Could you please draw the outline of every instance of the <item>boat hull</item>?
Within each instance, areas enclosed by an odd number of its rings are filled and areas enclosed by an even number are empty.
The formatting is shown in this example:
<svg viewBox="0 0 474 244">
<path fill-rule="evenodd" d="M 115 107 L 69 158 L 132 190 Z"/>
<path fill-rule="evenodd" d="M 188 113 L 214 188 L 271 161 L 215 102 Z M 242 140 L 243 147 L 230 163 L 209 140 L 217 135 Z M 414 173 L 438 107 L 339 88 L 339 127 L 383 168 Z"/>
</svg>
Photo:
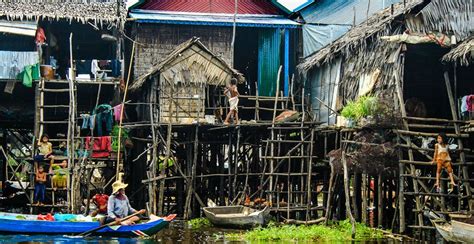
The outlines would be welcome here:
<svg viewBox="0 0 474 244">
<path fill-rule="evenodd" d="M 8 234 L 18 234 L 65 235 L 73 235 L 82 233 L 96 228 L 100 226 L 100 222 L 78 222 L 56 221 L 25 220 L 2 218 L 0 217 L 0 232 Z M 151 236 L 168 226 L 169 223 L 174 219 L 175 215 L 172 215 L 167 217 L 158 219 L 150 222 L 127 226 L 118 226 L 106 227 L 91 234 L 93 235 L 123 237 L 142 237 Z"/>
<path fill-rule="evenodd" d="M 452 219 L 450 223 L 444 222 L 433 222 L 436 228 L 443 238 L 448 241 L 453 242 L 474 243 L 474 225 L 469 224 L 453 220 Z"/>
<path fill-rule="evenodd" d="M 206 216 L 213 225 L 224 227 L 248 228 L 260 225 L 262 226 L 267 223 L 268 217 L 270 210 L 268 207 L 263 210 L 259 211 L 253 210 L 249 208 L 241 206 L 224 206 L 220 207 L 210 207 L 202 208 Z"/>
</svg>

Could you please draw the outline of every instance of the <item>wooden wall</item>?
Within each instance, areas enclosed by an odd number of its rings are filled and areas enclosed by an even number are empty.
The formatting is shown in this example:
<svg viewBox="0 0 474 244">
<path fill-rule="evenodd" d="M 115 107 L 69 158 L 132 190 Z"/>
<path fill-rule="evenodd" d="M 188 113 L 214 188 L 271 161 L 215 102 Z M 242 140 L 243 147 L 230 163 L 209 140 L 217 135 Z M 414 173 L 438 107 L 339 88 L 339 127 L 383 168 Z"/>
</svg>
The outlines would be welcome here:
<svg viewBox="0 0 474 244">
<path fill-rule="evenodd" d="M 145 44 L 146 45 L 138 45 L 135 53 L 134 66 L 134 77 L 136 78 L 145 73 L 154 65 L 158 64 L 162 60 L 168 56 L 177 46 L 195 36 L 200 38 L 204 45 L 210 49 L 213 53 L 222 57 L 229 65 L 233 66 L 231 48 L 232 28 L 228 27 L 206 26 L 196 26 L 192 25 L 188 26 L 178 25 L 150 24 L 138 24 L 133 30 L 137 42 Z"/>
</svg>

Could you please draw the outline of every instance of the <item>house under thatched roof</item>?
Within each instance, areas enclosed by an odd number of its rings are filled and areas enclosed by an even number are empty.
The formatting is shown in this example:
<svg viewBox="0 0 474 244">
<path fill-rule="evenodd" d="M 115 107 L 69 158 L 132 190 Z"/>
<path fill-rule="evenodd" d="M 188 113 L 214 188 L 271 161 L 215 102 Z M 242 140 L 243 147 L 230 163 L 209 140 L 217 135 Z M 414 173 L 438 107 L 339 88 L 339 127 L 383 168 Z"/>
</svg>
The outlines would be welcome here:
<svg viewBox="0 0 474 244">
<path fill-rule="evenodd" d="M 405 4 L 401 3 L 393 5 L 393 9 L 387 8 L 377 13 L 370 17 L 363 23 L 354 27 L 343 36 L 334 42 L 310 56 L 302 63 L 298 65 L 299 71 L 306 72 L 315 66 L 319 66 L 323 63 L 328 62 L 341 53 L 349 54 L 354 50 L 365 47 L 367 38 L 376 39 L 388 32 L 394 19 L 411 11 L 415 7 L 423 3 L 423 0 L 413 0 Z"/>
<path fill-rule="evenodd" d="M 131 86 L 129 90 L 133 91 L 138 89 L 152 76 L 158 73 L 160 73 L 167 81 L 176 80 L 176 75 L 181 76 L 190 76 L 177 78 L 182 81 L 188 80 L 192 82 L 197 82 L 212 85 L 225 85 L 227 81 L 229 81 L 231 77 L 235 77 L 242 84 L 245 80 L 244 76 L 229 65 L 222 59 L 211 52 L 198 38 L 194 37 L 176 47 L 174 51 L 169 54 L 163 61 L 151 68 L 149 72 L 139 77 Z"/>
<path fill-rule="evenodd" d="M 454 48 L 448 53 L 444 56 L 442 60 L 445 62 L 458 62 L 463 66 L 467 66 L 471 65 L 474 59 L 474 36 L 471 36 L 470 38 L 464 41 Z"/>
<path fill-rule="evenodd" d="M 108 0 L 90 0 L 86 1 L 82 0 L 30 0 L 26 1 L 22 0 L 10 0 L 6 1 L 2 0 L 0 3 L 0 17 L 10 20 L 36 20 L 40 19 L 47 20 L 57 20 L 61 19 L 69 21 L 75 21 L 85 23 L 90 21 L 97 25 L 107 24 L 111 24 L 122 27 L 126 17 L 126 11 L 124 1 Z"/>
</svg>

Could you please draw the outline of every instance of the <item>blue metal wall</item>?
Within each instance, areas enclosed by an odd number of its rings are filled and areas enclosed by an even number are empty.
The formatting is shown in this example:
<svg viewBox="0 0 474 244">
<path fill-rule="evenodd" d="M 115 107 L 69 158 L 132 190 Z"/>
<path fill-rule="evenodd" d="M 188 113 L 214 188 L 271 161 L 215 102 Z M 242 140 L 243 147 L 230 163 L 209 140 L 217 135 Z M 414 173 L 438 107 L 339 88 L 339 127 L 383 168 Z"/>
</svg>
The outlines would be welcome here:
<svg viewBox="0 0 474 244">
<path fill-rule="evenodd" d="M 281 63 L 280 61 L 281 47 L 281 29 L 260 29 L 258 37 L 258 88 L 260 96 L 274 96 L 276 93 L 276 83 L 278 74 L 278 70 Z"/>
</svg>

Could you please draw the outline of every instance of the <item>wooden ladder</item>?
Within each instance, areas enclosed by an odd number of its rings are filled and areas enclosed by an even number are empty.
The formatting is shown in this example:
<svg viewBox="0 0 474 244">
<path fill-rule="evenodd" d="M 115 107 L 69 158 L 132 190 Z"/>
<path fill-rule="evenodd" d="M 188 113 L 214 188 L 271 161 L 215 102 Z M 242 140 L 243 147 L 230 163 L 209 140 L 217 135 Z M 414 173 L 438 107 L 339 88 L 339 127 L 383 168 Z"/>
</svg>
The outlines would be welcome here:
<svg viewBox="0 0 474 244">
<path fill-rule="evenodd" d="M 72 81 L 50 81 L 42 78 L 38 85 L 38 91 L 37 110 L 40 114 L 37 114 L 38 132 L 36 136 L 37 140 L 46 132 L 51 128 L 60 125 L 67 125 L 67 138 L 50 138 L 50 143 L 66 142 L 67 155 L 66 157 L 68 162 L 67 173 L 67 185 L 66 189 L 59 189 L 58 191 L 66 191 L 65 200 L 64 198 L 65 204 L 57 204 L 56 191 L 51 188 L 46 188 L 47 192 L 51 192 L 51 198 L 52 204 L 44 205 L 44 207 L 58 208 L 66 208 L 71 211 L 72 190 L 70 191 L 72 166 L 74 164 L 75 156 L 74 150 L 75 134 L 75 121 L 77 116 L 76 111 L 76 84 Z M 64 96 L 64 101 L 69 101 L 68 104 L 47 104 L 48 98 L 53 95 Z M 31 189 L 30 196 L 32 200 L 34 196 L 35 171 L 33 171 L 30 180 Z M 33 212 L 34 205 L 30 203 L 30 212 Z M 51 115 L 52 112 L 55 116 Z"/>
</svg>

